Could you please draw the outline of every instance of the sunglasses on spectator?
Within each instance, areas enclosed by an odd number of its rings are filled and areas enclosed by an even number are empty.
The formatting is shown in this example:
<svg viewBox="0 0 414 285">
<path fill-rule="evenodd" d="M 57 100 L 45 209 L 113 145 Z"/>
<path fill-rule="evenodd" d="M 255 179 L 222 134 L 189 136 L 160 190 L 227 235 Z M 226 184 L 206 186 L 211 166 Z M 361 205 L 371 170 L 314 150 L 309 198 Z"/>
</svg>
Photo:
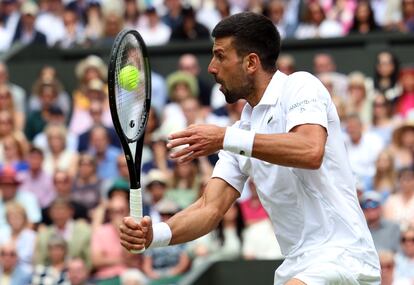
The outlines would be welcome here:
<svg viewBox="0 0 414 285">
<path fill-rule="evenodd" d="M 414 243 L 414 237 L 402 237 L 401 240 L 401 242 L 405 243 L 409 242 Z"/>
<path fill-rule="evenodd" d="M 369 201 L 364 201 L 366 202 L 361 203 L 361 208 L 364 209 L 374 209 L 379 207 L 380 205 L 380 203 L 376 201 L 368 200 Z"/>
</svg>

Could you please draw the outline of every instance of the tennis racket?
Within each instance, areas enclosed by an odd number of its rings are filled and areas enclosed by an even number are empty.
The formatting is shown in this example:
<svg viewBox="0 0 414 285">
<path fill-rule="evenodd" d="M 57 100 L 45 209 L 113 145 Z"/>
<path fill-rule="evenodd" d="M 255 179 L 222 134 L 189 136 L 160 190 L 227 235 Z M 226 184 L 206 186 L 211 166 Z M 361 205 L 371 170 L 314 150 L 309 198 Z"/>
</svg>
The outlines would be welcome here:
<svg viewBox="0 0 414 285">
<path fill-rule="evenodd" d="M 151 81 L 149 60 L 146 46 L 140 34 L 135 30 L 128 29 L 120 32 L 117 36 L 112 47 L 110 57 L 108 73 L 108 86 L 110 110 L 115 129 L 119 138 L 126 158 L 130 180 L 130 215 L 138 222 L 142 217 L 142 193 L 140 180 L 141 178 L 141 162 L 144 139 L 144 135 L 150 109 L 151 93 Z M 144 251 L 144 249 L 140 251 L 130 251 L 134 253 L 139 253 Z"/>
</svg>

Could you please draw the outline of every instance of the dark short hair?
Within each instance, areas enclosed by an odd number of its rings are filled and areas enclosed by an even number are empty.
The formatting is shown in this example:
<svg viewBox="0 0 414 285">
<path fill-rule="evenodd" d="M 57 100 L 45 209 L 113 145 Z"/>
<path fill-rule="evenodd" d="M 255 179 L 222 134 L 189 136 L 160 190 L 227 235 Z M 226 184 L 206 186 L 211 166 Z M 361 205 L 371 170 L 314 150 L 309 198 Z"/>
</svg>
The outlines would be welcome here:
<svg viewBox="0 0 414 285">
<path fill-rule="evenodd" d="M 276 71 L 276 63 L 280 50 L 281 41 L 279 33 L 270 19 L 262 15 L 251 12 L 243 12 L 228 17 L 219 22 L 212 32 L 212 36 L 215 38 L 232 37 L 234 38 L 233 44 L 239 56 L 244 56 L 250 53 L 256 53 L 259 57 L 264 70 L 271 72 Z"/>
</svg>

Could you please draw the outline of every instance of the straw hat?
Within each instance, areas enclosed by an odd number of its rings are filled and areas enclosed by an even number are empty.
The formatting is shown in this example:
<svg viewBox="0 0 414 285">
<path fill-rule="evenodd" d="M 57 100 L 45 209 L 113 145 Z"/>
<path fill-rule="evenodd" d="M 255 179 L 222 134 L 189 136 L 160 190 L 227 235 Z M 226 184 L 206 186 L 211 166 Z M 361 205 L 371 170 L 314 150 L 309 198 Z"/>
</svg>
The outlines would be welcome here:
<svg viewBox="0 0 414 285">
<path fill-rule="evenodd" d="M 75 70 L 75 73 L 78 79 L 80 80 L 84 77 L 85 73 L 89 68 L 93 68 L 97 70 L 102 80 L 106 80 L 107 78 L 107 67 L 103 60 L 99 57 L 95 55 L 90 55 L 78 63 Z"/>
</svg>

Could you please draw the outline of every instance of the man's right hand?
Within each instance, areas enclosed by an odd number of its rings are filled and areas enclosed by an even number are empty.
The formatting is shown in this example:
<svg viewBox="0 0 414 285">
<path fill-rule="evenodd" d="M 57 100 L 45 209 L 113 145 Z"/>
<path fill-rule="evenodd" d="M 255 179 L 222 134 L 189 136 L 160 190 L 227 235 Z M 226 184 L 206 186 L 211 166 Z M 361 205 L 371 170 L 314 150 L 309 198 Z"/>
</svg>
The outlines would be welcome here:
<svg viewBox="0 0 414 285">
<path fill-rule="evenodd" d="M 152 221 L 149 216 L 144 216 L 137 224 L 132 217 L 125 217 L 122 223 L 119 227 L 120 233 L 121 245 L 129 251 L 134 250 L 138 251 L 143 249 L 148 248 L 152 241 L 153 237 Z"/>
</svg>

